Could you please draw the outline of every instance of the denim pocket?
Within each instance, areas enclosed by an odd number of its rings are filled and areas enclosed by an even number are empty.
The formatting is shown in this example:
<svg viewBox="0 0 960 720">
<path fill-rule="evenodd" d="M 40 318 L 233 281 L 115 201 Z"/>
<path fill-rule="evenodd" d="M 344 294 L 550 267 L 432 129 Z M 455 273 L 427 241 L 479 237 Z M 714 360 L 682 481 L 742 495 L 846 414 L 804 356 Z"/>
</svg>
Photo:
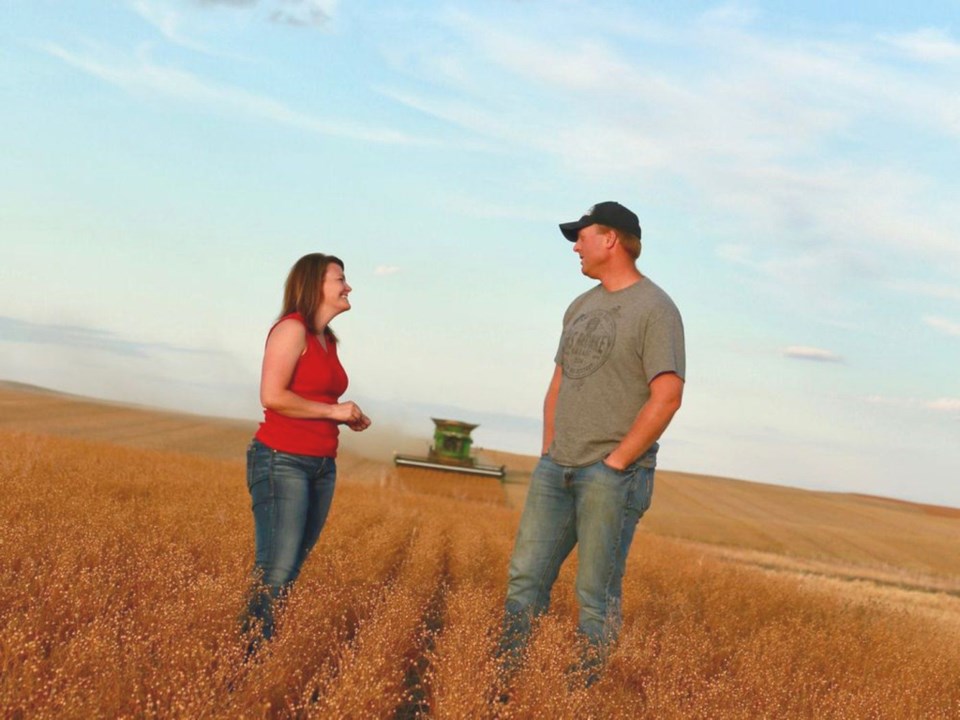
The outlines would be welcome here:
<svg viewBox="0 0 960 720">
<path fill-rule="evenodd" d="M 651 506 L 654 482 L 654 471 L 652 468 L 640 467 L 633 481 L 628 502 L 631 508 L 637 512 L 642 516 Z"/>
<path fill-rule="evenodd" d="M 606 456 L 598 462 L 605 470 L 612 474 L 625 479 L 630 477 L 637 470 L 637 462 L 632 463 L 622 470 L 612 467 L 605 462 Z"/>
<path fill-rule="evenodd" d="M 246 453 L 246 482 L 248 490 L 252 487 L 257 446 L 257 441 L 253 440 L 248 446 Z"/>
<path fill-rule="evenodd" d="M 252 486 L 253 482 L 256 449 L 254 443 L 253 442 L 247 447 L 246 458 L 246 484 L 249 491 Z"/>
<path fill-rule="evenodd" d="M 273 467 L 275 452 L 261 443 L 254 441 L 248 449 L 247 458 L 247 485 L 254 507 L 269 500 L 273 492 L 272 485 Z"/>
</svg>

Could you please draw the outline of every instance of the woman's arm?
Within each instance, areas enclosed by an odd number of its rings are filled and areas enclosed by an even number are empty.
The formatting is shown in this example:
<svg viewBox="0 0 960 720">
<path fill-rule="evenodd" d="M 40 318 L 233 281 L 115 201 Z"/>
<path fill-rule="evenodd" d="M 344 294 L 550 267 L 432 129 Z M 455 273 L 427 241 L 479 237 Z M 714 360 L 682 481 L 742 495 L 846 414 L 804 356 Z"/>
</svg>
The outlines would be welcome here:
<svg viewBox="0 0 960 720">
<path fill-rule="evenodd" d="M 344 423 L 356 423 L 364 417 L 359 407 L 352 402 L 329 404 L 312 401 L 302 397 L 291 391 L 289 387 L 297 362 L 306 349 L 305 327 L 297 320 L 290 318 L 278 323 L 268 337 L 263 360 L 260 388 L 260 400 L 263 407 L 293 418 L 328 419 Z"/>
</svg>

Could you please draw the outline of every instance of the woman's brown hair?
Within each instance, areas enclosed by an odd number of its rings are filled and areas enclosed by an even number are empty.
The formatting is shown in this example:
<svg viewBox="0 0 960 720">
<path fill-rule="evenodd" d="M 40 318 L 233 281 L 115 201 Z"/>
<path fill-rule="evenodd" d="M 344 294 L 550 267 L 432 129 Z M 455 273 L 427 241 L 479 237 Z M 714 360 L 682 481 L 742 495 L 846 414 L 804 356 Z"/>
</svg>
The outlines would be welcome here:
<svg viewBox="0 0 960 720">
<path fill-rule="evenodd" d="M 335 256 L 318 253 L 311 253 L 300 258 L 292 267 L 286 280 L 281 318 L 295 312 L 302 316 L 307 328 L 311 333 L 316 334 L 317 330 L 314 324 L 316 313 L 323 301 L 322 290 L 324 277 L 328 267 L 332 263 L 344 269 L 344 262 Z M 338 338 L 328 326 L 324 331 L 335 343 Z"/>
</svg>

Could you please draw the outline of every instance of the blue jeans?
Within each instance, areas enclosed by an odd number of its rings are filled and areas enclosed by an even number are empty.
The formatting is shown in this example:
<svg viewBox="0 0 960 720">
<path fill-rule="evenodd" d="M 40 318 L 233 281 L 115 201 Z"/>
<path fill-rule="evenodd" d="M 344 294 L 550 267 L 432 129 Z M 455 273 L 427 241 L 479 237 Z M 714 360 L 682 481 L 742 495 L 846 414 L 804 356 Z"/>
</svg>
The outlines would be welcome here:
<svg viewBox="0 0 960 720">
<path fill-rule="evenodd" d="M 654 469 L 633 464 L 622 472 L 609 467 L 601 461 L 582 467 L 561 466 L 544 455 L 533 473 L 510 564 L 501 653 L 508 668 L 514 666 L 529 635 L 532 619 L 548 610 L 551 590 L 564 560 L 578 543 L 579 564 L 576 580 L 576 593 L 579 605 L 579 631 L 598 657 L 616 639 L 621 623 L 621 591 L 626 559 L 639 519 L 650 506 L 653 488 Z"/>
<path fill-rule="evenodd" d="M 304 561 L 317 540 L 329 512 L 335 487 L 336 467 L 334 458 L 299 455 L 277 451 L 254 439 L 247 450 L 247 485 L 251 496 L 255 528 L 255 585 L 251 594 L 244 629 L 248 630 L 254 620 L 260 621 L 263 639 L 272 637 L 274 629 L 273 609 L 276 601 L 297 577 Z"/>
</svg>

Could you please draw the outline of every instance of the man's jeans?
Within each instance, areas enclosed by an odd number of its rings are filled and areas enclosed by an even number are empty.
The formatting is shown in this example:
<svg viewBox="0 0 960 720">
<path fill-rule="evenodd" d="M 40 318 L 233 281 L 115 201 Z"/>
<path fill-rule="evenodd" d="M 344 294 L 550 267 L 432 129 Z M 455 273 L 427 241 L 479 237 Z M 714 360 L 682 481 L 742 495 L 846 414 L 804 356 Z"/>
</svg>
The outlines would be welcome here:
<svg viewBox="0 0 960 720">
<path fill-rule="evenodd" d="M 602 460 L 584 467 L 563 467 L 544 455 L 533 473 L 510 564 L 501 653 L 507 667 L 514 667 L 528 638 L 532 619 L 548 610 L 551 589 L 562 563 L 577 543 L 579 560 L 576 582 L 576 592 L 579 604 L 579 631 L 599 655 L 616 639 L 621 623 L 621 590 L 626 558 L 640 517 L 650 506 L 653 488 L 654 470 L 635 463 L 622 472 L 605 465 Z"/>
<path fill-rule="evenodd" d="M 273 607 L 275 602 L 298 576 L 304 560 L 316 542 L 329 512 L 334 491 L 336 466 L 334 458 L 306 456 L 275 451 L 254 438 L 247 451 L 247 483 L 252 501 L 256 543 L 255 566 L 256 582 L 250 598 L 244 629 L 249 629 L 253 620 L 261 621 L 263 639 L 272 637 L 274 629 Z"/>
</svg>

